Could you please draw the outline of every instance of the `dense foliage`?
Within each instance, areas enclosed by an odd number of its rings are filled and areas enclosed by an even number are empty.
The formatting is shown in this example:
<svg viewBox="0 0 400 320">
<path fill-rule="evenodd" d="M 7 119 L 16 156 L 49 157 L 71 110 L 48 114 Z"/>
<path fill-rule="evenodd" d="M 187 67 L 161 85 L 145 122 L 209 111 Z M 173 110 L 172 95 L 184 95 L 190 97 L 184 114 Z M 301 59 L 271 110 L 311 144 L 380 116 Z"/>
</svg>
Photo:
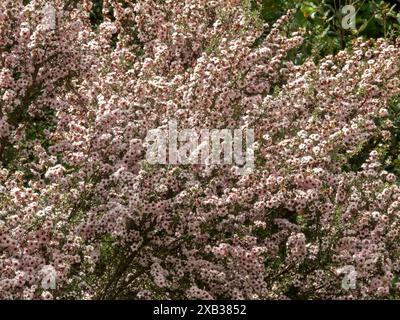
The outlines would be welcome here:
<svg viewBox="0 0 400 320">
<path fill-rule="evenodd" d="M 342 33 L 328 1 L 153 0 L 125 1 L 1 0 L 0 11 L 0 299 L 226 299 L 311 299 L 400 298 L 400 224 L 399 149 L 400 46 L 396 8 L 390 9 L 388 1 L 371 4 L 359 15 L 360 22 L 375 9 L 376 19 L 357 32 Z M 233 166 L 169 165 L 150 164 L 146 159 L 146 136 L 149 129 L 165 127 L 169 119 L 177 119 L 181 128 L 254 128 L 256 167 L 250 175 L 237 175 Z M 341 268 L 351 265 L 357 273 L 355 288 L 343 288 Z M 56 8 L 55 25 L 50 29 L 42 12 L 47 3 Z M 56 270 L 56 288 L 46 285 L 49 270 Z M 384 7 L 393 19 L 379 18 Z"/>
</svg>

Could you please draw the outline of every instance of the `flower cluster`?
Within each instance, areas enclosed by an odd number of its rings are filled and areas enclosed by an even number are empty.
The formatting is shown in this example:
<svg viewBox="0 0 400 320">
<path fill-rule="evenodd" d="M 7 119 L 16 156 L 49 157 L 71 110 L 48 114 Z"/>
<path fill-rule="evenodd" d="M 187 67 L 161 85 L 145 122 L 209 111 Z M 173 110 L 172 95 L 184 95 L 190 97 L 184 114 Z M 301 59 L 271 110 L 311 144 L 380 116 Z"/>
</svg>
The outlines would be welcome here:
<svg viewBox="0 0 400 320">
<path fill-rule="evenodd" d="M 75 1 L 67 5 L 61 0 L 43 1 L 2 0 L 0 7 L 0 298 L 7 299 L 127 299 L 206 299 L 387 298 L 399 296 L 400 252 L 400 188 L 395 175 L 387 171 L 376 149 L 390 140 L 394 126 L 389 116 L 390 103 L 400 94 L 400 43 L 355 41 L 351 51 L 342 51 L 317 63 L 310 60 L 297 66 L 287 58 L 303 41 L 301 32 L 287 35 L 283 27 L 291 18 L 291 11 L 272 26 L 263 24 L 246 0 L 178 0 L 103 1 L 103 22 L 94 28 L 90 23 L 91 0 Z M 165 127 L 170 119 L 178 119 L 181 128 L 253 128 L 255 132 L 255 169 L 250 175 L 238 176 L 230 165 L 151 165 L 145 160 L 147 130 Z M 341 286 L 343 276 L 338 270 L 350 264 L 357 273 L 355 288 L 347 289 Z M 43 27 L 43 8 L 50 3 L 55 9 L 55 28 Z M 362 152 L 367 155 L 355 169 L 351 161 Z M 54 270 L 55 287 L 48 283 L 49 274 L 42 270 Z"/>
</svg>

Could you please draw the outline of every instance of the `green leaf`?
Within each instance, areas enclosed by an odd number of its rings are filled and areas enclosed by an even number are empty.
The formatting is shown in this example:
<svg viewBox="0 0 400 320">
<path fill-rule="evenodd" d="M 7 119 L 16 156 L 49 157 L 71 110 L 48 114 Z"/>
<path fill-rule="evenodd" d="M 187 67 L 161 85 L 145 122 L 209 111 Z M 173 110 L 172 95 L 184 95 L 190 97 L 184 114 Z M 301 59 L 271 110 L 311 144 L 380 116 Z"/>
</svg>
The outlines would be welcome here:
<svg viewBox="0 0 400 320">
<path fill-rule="evenodd" d="M 302 5 L 300 9 L 304 16 L 305 17 L 307 17 L 316 13 L 317 11 L 317 7 L 312 3 L 306 3 Z"/>
<path fill-rule="evenodd" d="M 359 27 L 357 31 L 360 33 L 361 32 L 365 30 L 368 25 L 369 21 L 370 20 L 364 20 L 363 24 Z"/>
</svg>

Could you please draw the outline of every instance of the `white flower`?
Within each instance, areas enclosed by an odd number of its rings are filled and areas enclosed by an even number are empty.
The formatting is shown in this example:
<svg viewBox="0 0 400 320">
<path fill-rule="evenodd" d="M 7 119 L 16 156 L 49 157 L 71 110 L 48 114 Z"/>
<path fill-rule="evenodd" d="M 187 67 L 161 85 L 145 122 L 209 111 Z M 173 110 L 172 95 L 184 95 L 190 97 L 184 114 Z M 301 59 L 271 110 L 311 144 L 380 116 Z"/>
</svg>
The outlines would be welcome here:
<svg viewBox="0 0 400 320">
<path fill-rule="evenodd" d="M 310 156 L 305 156 L 301 158 L 301 162 L 302 164 L 306 164 L 310 162 L 313 158 Z"/>
</svg>

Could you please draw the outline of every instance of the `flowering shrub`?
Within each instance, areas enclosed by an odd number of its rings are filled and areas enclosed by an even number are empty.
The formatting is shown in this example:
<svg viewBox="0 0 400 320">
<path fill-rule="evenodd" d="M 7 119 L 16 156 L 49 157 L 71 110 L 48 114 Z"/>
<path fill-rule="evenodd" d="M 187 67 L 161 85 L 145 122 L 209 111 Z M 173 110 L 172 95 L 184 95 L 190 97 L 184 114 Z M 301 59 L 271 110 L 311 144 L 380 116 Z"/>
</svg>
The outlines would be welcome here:
<svg viewBox="0 0 400 320">
<path fill-rule="evenodd" d="M 0 299 L 71 299 L 198 299 L 395 298 L 399 296 L 400 250 L 400 191 L 395 174 L 386 171 L 377 149 L 388 142 L 395 127 L 390 118 L 391 105 L 399 96 L 400 43 L 388 43 L 383 40 L 354 42 L 352 49 L 324 58 L 317 65 L 310 60 L 298 66 L 285 57 L 303 42 L 302 33 L 286 35 L 283 30 L 291 15 L 290 11 L 270 27 L 262 23 L 246 2 L 235 0 L 176 0 L 103 1 L 104 21 L 93 27 L 90 20 L 91 1 L 3 0 L 0 4 L 0 239 Z M 164 127 L 172 117 L 184 128 L 254 128 L 256 142 L 253 147 L 256 159 L 254 172 L 240 177 L 232 166 L 174 165 L 151 164 L 146 161 L 147 131 Z M 351 265 L 356 272 L 355 287 L 342 286 L 343 269 Z M 55 7 L 54 29 L 45 25 L 42 10 L 46 3 Z"/>
</svg>

